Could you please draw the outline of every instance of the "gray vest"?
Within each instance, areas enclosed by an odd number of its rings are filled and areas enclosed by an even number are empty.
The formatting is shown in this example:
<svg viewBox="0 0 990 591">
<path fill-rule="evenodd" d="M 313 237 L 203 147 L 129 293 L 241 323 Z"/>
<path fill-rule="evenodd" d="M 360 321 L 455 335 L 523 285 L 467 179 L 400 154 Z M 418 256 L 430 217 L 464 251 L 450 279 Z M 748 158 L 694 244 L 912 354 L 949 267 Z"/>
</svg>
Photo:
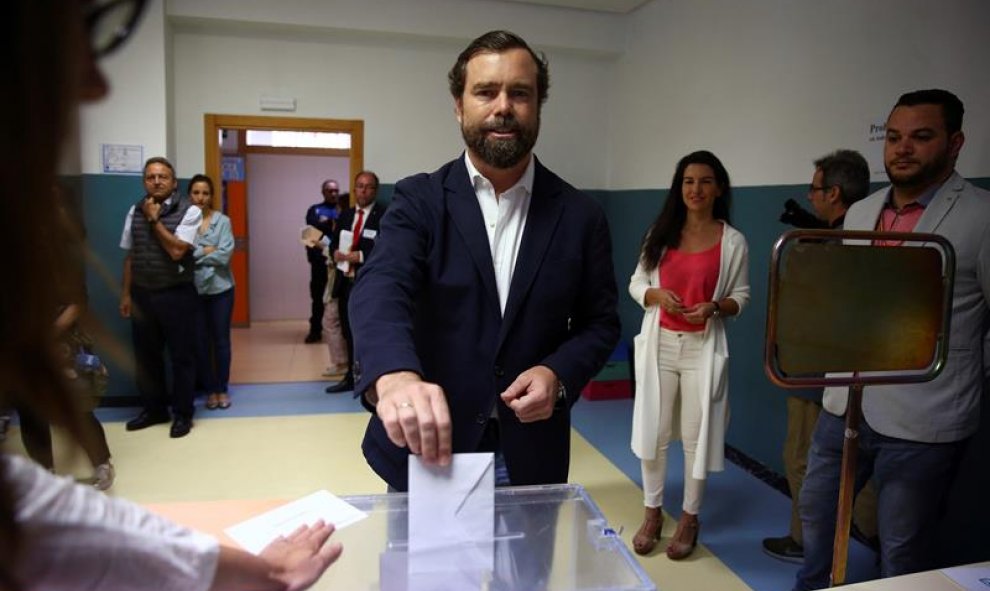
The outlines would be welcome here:
<svg viewBox="0 0 990 591">
<path fill-rule="evenodd" d="M 193 282 L 194 270 L 194 262 L 191 248 L 180 261 L 174 261 L 162 246 L 155 235 L 152 227 L 145 219 L 141 211 L 143 199 L 136 204 L 131 227 L 132 240 L 131 257 L 131 272 L 133 285 L 150 290 L 159 290 Z M 161 210 L 159 219 L 168 231 L 174 233 L 192 203 L 187 198 L 176 193 L 171 198 L 171 203 Z"/>
</svg>

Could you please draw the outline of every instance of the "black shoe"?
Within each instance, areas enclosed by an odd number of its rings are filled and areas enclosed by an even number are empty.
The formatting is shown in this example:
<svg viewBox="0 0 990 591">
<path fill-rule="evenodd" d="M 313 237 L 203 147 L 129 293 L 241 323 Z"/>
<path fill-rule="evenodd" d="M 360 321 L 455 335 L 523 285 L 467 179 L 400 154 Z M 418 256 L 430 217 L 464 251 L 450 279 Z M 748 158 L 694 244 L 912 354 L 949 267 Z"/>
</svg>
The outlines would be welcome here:
<svg viewBox="0 0 990 591">
<path fill-rule="evenodd" d="M 170 438 L 180 438 L 186 436 L 190 431 L 192 427 L 192 421 L 190 417 L 176 416 L 171 426 L 170 433 Z"/>
<path fill-rule="evenodd" d="M 170 420 L 168 413 L 154 413 L 147 411 L 142 411 L 137 417 L 131 420 L 126 423 L 126 431 L 132 431 L 141 430 L 154 425 L 166 423 Z"/>
<path fill-rule="evenodd" d="M 787 536 L 776 538 L 765 538 L 762 543 L 763 551 L 772 557 L 785 561 L 795 563 L 803 563 L 803 547 L 794 540 L 791 536 Z"/>
<path fill-rule="evenodd" d="M 315 333 L 308 333 L 304 340 L 304 344 L 310 344 L 317 343 L 322 341 L 322 335 Z"/>
<path fill-rule="evenodd" d="M 354 387 L 353 379 L 346 379 L 334 385 L 328 387 L 324 390 L 328 394 L 333 394 L 338 393 L 349 392 L 353 391 Z"/>
</svg>

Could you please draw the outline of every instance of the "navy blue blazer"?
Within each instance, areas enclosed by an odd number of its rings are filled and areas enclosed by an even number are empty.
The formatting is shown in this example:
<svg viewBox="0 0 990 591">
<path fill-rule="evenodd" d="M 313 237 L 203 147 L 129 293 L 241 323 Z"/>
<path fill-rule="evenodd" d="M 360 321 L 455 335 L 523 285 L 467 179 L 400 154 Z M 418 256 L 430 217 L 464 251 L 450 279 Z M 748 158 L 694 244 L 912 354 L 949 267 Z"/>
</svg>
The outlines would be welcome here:
<svg viewBox="0 0 990 591">
<path fill-rule="evenodd" d="M 430 174 L 420 174 L 398 182 L 372 257 L 366 263 L 352 293 L 349 312 L 355 347 L 355 392 L 362 393 L 384 374 L 407 369 L 443 387 L 451 413 L 453 452 L 476 452 L 488 418 L 495 408 L 499 416 L 501 446 L 513 485 L 566 483 L 569 469 L 570 405 L 576 401 L 583 386 L 603 367 L 620 335 L 609 228 L 601 206 L 536 162 L 532 197 L 504 316 L 500 309 L 491 252 L 480 207 L 462 156 Z M 568 402 L 558 404 L 550 419 L 522 425 L 498 396 L 522 372 L 539 364 L 550 367 L 566 387 Z M 392 445 L 374 409 L 361 397 L 372 414 L 361 449 L 370 465 L 391 487 L 407 490 L 407 449 Z"/>
</svg>

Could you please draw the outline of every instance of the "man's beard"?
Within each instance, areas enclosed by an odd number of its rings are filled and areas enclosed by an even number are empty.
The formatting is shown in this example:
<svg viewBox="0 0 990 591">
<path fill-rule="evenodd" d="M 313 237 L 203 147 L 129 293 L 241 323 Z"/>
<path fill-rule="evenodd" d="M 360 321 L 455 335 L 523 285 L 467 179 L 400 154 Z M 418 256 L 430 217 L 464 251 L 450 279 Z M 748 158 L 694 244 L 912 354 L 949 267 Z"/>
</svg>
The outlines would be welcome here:
<svg viewBox="0 0 990 591">
<path fill-rule="evenodd" d="M 893 187 L 905 189 L 914 188 L 924 188 L 939 180 L 944 175 L 945 171 L 951 169 L 950 157 L 947 150 L 937 156 L 933 161 L 922 163 L 916 171 L 909 173 L 898 173 L 892 170 L 890 165 L 885 163 L 885 169 Z"/>
<path fill-rule="evenodd" d="M 462 135 L 467 146 L 487 164 L 498 169 L 508 169 L 521 162 L 535 145 L 539 131 L 539 118 L 534 127 L 527 127 L 521 124 L 515 118 L 511 117 L 497 117 L 492 120 L 473 127 L 461 126 Z M 487 136 L 489 131 L 503 132 L 510 131 L 518 133 L 515 137 L 508 139 L 494 139 Z"/>
</svg>

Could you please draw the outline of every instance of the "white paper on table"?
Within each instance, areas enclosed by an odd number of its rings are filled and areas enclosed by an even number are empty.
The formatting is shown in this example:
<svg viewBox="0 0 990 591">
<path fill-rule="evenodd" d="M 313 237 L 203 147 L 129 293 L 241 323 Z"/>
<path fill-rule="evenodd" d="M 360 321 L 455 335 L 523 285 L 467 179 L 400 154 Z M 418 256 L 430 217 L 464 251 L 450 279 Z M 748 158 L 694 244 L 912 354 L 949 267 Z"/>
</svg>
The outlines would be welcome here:
<svg viewBox="0 0 990 591">
<path fill-rule="evenodd" d="M 334 524 L 336 530 L 342 529 L 365 518 L 367 514 L 325 490 L 321 490 L 249 519 L 224 530 L 227 535 L 249 552 L 257 554 L 276 538 L 282 535 L 288 535 L 302 525 L 312 525 L 321 519 L 325 522 Z"/>
<path fill-rule="evenodd" d="M 351 251 L 351 247 L 353 240 L 353 232 L 350 230 L 340 230 L 337 248 L 342 254 L 349 254 Z M 341 272 L 346 273 L 350 271 L 350 263 L 346 261 L 337 262 L 337 267 Z"/>
<path fill-rule="evenodd" d="M 967 591 L 990 591 L 990 566 L 986 565 L 981 565 L 977 566 L 961 566 L 943 569 L 940 572 Z"/>
<path fill-rule="evenodd" d="M 454 454 L 450 465 L 445 467 L 424 464 L 419 456 L 409 456 L 409 566 L 410 588 L 427 588 L 442 581 L 444 589 L 480 588 L 480 581 L 491 577 L 494 561 L 494 457 L 492 453 L 474 453 L 470 454 Z"/>
</svg>

